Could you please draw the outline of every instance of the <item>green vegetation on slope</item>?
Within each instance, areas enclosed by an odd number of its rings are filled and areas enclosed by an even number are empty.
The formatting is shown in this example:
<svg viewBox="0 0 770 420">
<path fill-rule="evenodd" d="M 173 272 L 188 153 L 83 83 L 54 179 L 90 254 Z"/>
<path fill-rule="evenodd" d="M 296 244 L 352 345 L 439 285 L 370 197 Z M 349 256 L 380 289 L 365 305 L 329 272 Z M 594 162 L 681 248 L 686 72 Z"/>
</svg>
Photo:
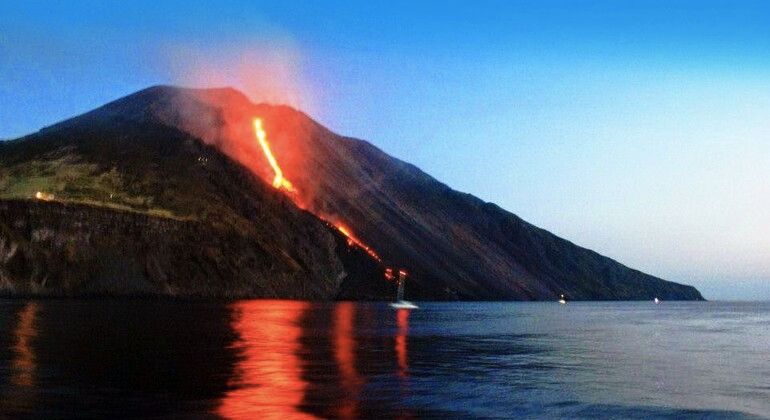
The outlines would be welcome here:
<svg viewBox="0 0 770 420">
<path fill-rule="evenodd" d="M 162 217 L 180 218 L 171 211 L 154 206 L 153 197 L 129 192 L 124 186 L 124 181 L 115 167 L 103 171 L 98 164 L 82 163 L 73 153 L 47 160 L 41 159 L 9 166 L 0 166 L 0 199 L 35 199 L 37 192 L 52 196 L 56 201 L 81 203 L 118 209 L 134 211 Z"/>
</svg>

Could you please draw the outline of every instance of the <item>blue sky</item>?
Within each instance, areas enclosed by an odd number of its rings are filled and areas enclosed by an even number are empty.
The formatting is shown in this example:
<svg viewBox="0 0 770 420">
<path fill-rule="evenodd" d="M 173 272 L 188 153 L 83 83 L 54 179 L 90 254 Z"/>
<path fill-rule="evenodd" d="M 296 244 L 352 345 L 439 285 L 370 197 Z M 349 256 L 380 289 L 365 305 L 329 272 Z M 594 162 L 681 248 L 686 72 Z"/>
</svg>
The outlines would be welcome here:
<svg viewBox="0 0 770 420">
<path fill-rule="evenodd" d="M 416 164 L 445 183 L 494 202 L 536 224 L 633 267 L 670 279 L 695 285 L 711 299 L 770 299 L 770 84 L 770 6 L 763 2 L 691 1 L 386 2 L 352 5 L 348 2 L 166 1 L 104 1 L 66 2 L 0 1 L 0 139 L 19 136 L 153 84 L 167 83 L 202 86 L 230 84 L 247 92 L 254 99 L 296 105 L 338 133 L 366 139 L 388 152 Z"/>
</svg>

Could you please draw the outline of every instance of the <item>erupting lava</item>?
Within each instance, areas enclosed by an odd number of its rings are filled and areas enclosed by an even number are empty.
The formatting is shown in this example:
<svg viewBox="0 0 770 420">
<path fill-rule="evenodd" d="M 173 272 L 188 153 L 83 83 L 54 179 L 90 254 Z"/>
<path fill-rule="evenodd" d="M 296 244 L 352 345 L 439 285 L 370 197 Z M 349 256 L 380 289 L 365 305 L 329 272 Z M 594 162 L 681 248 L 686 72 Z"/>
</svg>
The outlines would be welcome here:
<svg viewBox="0 0 770 420">
<path fill-rule="evenodd" d="M 339 232 L 346 236 L 348 240 L 348 244 L 351 246 L 357 246 L 362 249 L 366 252 L 373 258 L 380 262 L 382 261 L 378 254 L 375 251 L 355 237 L 351 231 L 346 227 L 340 224 L 336 224 L 335 226 Z"/>
<path fill-rule="evenodd" d="M 262 126 L 262 120 L 259 118 L 255 118 L 254 123 L 255 133 L 263 152 L 275 174 L 273 182 L 273 186 L 278 189 L 284 188 L 288 191 L 293 192 L 295 191 L 293 185 L 288 180 L 284 178 L 283 173 L 274 156 L 267 141 L 265 132 Z"/>
<path fill-rule="evenodd" d="M 283 173 L 278 163 L 271 150 L 268 142 L 266 133 L 263 128 L 261 118 L 255 118 L 253 122 L 256 136 L 264 154 L 275 174 L 272 185 L 277 189 L 284 189 L 289 192 L 295 193 L 297 192 L 291 182 L 284 178 Z M 316 216 L 332 225 L 347 238 L 349 246 L 356 246 L 363 250 L 378 262 L 382 261 L 378 254 L 371 248 L 365 244 L 355 236 L 349 228 L 340 223 L 333 223 L 329 222 L 328 218 L 313 212 Z M 297 197 L 292 198 L 296 205 Z"/>
</svg>

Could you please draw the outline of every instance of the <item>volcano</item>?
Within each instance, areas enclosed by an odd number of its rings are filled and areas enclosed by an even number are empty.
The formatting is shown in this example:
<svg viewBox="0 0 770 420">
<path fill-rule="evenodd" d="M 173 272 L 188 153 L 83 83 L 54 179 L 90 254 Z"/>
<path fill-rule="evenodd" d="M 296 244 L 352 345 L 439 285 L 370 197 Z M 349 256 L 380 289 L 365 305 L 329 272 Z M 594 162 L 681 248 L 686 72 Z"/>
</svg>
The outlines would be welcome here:
<svg viewBox="0 0 770 420">
<path fill-rule="evenodd" d="M 236 89 L 189 89 L 157 85 L 25 137 L 0 144 L 0 291 L 10 295 L 152 294 L 177 296 L 268 297 L 312 299 L 392 299 L 394 286 L 382 276 L 388 267 L 408 270 L 407 297 L 417 300 L 555 300 L 561 293 L 572 299 L 615 300 L 648 299 L 703 299 L 695 288 L 663 280 L 627 267 L 530 224 L 494 204 L 451 189 L 414 166 L 390 156 L 365 141 L 337 135 L 294 108 L 254 103 Z M 264 131 L 256 142 L 255 127 Z"/>
</svg>

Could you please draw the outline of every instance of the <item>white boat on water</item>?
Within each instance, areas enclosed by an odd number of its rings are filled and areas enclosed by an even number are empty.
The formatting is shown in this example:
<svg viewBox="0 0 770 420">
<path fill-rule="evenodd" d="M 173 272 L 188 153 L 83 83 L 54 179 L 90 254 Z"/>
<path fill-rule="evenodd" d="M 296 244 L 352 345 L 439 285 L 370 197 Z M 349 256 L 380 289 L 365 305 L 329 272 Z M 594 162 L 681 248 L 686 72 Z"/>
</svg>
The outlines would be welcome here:
<svg viewBox="0 0 770 420">
<path fill-rule="evenodd" d="M 397 309 L 418 309 L 419 307 L 413 303 L 408 301 L 398 301 L 390 304 L 391 307 Z"/>
<path fill-rule="evenodd" d="M 558 301 L 561 304 L 566 304 L 567 302 L 565 296 L 566 295 L 561 294 Z"/>
<path fill-rule="evenodd" d="M 405 281 L 407 274 L 405 270 L 401 269 L 398 274 L 399 274 L 397 282 L 397 293 L 396 302 L 391 303 L 390 306 L 396 309 L 418 309 L 418 306 L 411 302 L 404 300 L 404 295 Z"/>
<path fill-rule="evenodd" d="M 660 301 L 656 296 L 653 301 L 655 304 L 659 304 L 660 302 Z"/>
</svg>

